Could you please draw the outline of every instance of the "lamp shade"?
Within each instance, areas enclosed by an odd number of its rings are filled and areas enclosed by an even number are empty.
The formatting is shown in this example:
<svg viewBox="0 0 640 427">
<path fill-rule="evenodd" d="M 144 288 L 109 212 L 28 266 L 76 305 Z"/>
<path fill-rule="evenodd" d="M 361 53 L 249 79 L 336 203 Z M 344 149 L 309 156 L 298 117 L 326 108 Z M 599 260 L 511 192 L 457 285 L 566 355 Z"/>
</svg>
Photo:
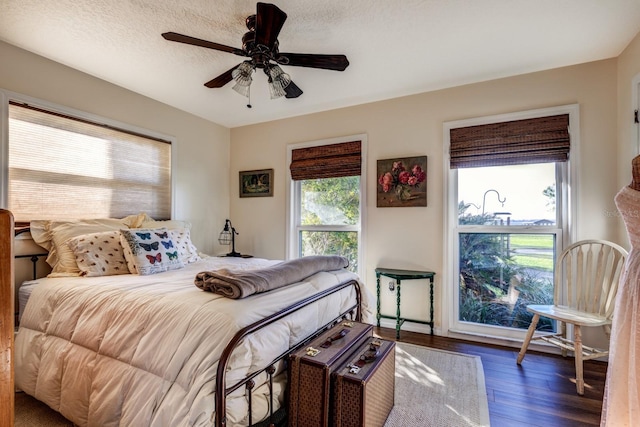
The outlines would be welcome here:
<svg viewBox="0 0 640 427">
<path fill-rule="evenodd" d="M 249 61 L 245 61 L 240 64 L 237 68 L 232 71 L 232 77 L 234 81 L 239 84 L 245 86 L 249 86 L 252 81 L 252 75 L 254 71 L 254 65 Z"/>
<path fill-rule="evenodd" d="M 237 83 L 231 88 L 235 91 L 243 96 L 248 98 L 250 93 L 250 85 L 242 85 L 239 83 Z"/>
<path fill-rule="evenodd" d="M 232 251 L 225 256 L 229 257 L 241 257 L 242 255 L 238 252 L 235 251 L 235 235 L 239 234 L 232 225 L 231 221 L 228 219 L 226 219 L 224 229 L 220 232 L 218 240 L 221 245 L 227 245 L 232 244 Z"/>
<path fill-rule="evenodd" d="M 290 76 L 286 73 L 278 65 L 274 65 L 269 68 L 269 87 L 272 100 L 286 95 L 285 88 L 290 84 L 291 80 Z"/>
<path fill-rule="evenodd" d="M 232 235 L 230 231 L 224 230 L 219 234 L 219 236 L 218 240 L 221 245 L 227 245 L 231 244 L 232 239 Z"/>
</svg>

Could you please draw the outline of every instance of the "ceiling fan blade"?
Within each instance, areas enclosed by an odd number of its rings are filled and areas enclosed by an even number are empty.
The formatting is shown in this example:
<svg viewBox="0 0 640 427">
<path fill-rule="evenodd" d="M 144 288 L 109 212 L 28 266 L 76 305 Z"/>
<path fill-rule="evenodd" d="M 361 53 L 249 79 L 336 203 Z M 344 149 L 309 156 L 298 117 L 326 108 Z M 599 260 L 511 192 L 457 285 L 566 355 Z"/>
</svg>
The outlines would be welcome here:
<svg viewBox="0 0 640 427">
<path fill-rule="evenodd" d="M 272 51 L 284 23 L 287 18 L 287 14 L 281 10 L 276 6 L 272 4 L 262 3 L 258 2 L 257 5 L 257 9 L 255 29 L 255 44 L 267 46 Z"/>
<path fill-rule="evenodd" d="M 206 87 L 211 88 L 218 88 L 222 87 L 231 81 L 232 81 L 232 72 L 241 64 L 239 64 L 211 80 L 205 84 Z"/>
<path fill-rule="evenodd" d="M 303 92 L 292 80 L 284 89 L 285 93 L 285 97 L 290 99 L 299 97 Z"/>
<path fill-rule="evenodd" d="M 279 53 L 277 59 L 278 64 L 325 69 L 339 71 L 344 71 L 349 64 L 349 62 L 345 55 L 306 54 L 290 53 Z"/>
<path fill-rule="evenodd" d="M 173 32 L 162 33 L 162 35 L 166 40 L 178 42 L 186 44 L 208 48 L 212 49 L 232 53 L 241 56 L 246 56 L 244 52 L 240 49 L 204 40 L 188 36 Z"/>
</svg>

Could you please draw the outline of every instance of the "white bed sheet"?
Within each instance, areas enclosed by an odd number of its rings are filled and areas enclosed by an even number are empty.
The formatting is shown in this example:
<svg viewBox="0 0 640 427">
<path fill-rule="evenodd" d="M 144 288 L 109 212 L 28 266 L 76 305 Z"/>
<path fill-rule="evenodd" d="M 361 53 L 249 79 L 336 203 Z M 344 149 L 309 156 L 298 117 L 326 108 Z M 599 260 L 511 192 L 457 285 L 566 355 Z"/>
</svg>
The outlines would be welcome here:
<svg viewBox="0 0 640 427">
<path fill-rule="evenodd" d="M 18 289 L 18 323 L 21 319 L 23 314 L 26 307 L 26 304 L 34 288 L 38 285 L 39 281 L 37 280 L 32 280 L 30 281 L 26 281 L 21 283 Z"/>
<path fill-rule="evenodd" d="M 15 366 L 17 387 L 47 404 L 78 425 L 122 426 L 213 426 L 215 381 L 217 362 L 226 344 L 238 330 L 315 292 L 358 277 L 347 270 L 318 273 L 298 284 L 239 300 L 232 300 L 199 289 L 192 282 L 198 272 L 220 268 L 249 269 L 265 267 L 279 262 L 260 259 L 224 258 L 210 257 L 182 269 L 149 276 L 126 275 L 84 278 L 55 278 L 39 279 L 27 303 L 16 338 Z M 228 386 L 273 359 L 335 317 L 355 300 L 353 288 L 349 287 L 268 327 L 246 340 L 233 354 L 227 376 Z M 227 400 L 228 425 L 246 425 L 247 404 L 243 389 L 239 389 Z M 257 381 L 261 393 L 254 394 L 254 422 L 269 414 L 265 386 Z M 373 322 L 372 297 L 362 283 L 364 321 Z M 276 383 L 276 391 L 283 389 L 283 384 Z"/>
</svg>

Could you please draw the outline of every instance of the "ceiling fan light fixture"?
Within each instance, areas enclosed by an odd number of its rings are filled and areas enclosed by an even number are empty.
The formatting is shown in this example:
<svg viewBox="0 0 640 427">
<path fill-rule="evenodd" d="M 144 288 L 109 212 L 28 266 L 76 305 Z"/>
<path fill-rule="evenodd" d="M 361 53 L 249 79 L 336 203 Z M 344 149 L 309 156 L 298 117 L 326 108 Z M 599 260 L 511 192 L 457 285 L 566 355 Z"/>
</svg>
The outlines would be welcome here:
<svg viewBox="0 0 640 427">
<path fill-rule="evenodd" d="M 235 91 L 241 95 L 248 98 L 250 93 L 250 83 L 249 85 L 245 85 L 238 82 L 231 88 Z"/>
<path fill-rule="evenodd" d="M 269 70 L 269 74 L 273 81 L 277 84 L 283 88 L 287 87 L 290 84 L 291 80 L 290 76 L 286 73 L 277 64 L 272 66 Z"/>
<path fill-rule="evenodd" d="M 286 95 L 285 88 L 291 83 L 291 79 L 289 75 L 282 70 L 278 65 L 274 65 L 268 69 L 269 81 L 269 87 L 272 100 Z"/>
<path fill-rule="evenodd" d="M 252 75 L 254 71 L 254 65 L 249 61 L 245 61 L 232 71 L 232 76 L 233 80 L 237 83 L 237 85 L 249 87 L 252 82 Z"/>
<path fill-rule="evenodd" d="M 286 95 L 286 93 L 283 88 L 278 85 L 273 83 L 273 82 L 270 78 L 269 80 L 269 84 L 268 84 L 270 92 L 270 95 L 271 99 L 276 99 L 282 97 Z"/>
</svg>

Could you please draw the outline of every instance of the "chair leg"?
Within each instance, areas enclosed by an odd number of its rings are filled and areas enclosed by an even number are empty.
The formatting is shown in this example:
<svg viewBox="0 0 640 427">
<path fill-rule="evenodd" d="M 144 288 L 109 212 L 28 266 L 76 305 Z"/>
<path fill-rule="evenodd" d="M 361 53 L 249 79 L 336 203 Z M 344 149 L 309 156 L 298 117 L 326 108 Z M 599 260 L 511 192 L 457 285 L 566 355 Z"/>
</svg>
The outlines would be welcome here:
<svg viewBox="0 0 640 427">
<path fill-rule="evenodd" d="M 530 325 L 528 329 L 523 343 L 520 351 L 517 358 L 517 364 L 521 364 L 521 363 L 525 356 L 527 349 L 535 331 L 540 316 L 538 314 L 534 314 Z"/>
<path fill-rule="evenodd" d="M 566 323 L 558 320 L 559 332 L 560 336 L 564 339 L 566 340 L 567 338 L 567 328 Z M 562 348 L 561 351 L 562 356 L 566 358 L 568 354 L 568 351 L 564 348 Z"/>
<path fill-rule="evenodd" d="M 576 384 L 577 392 L 580 396 L 584 394 L 583 364 L 582 344 L 581 329 L 579 325 L 574 325 L 574 346 L 575 350 L 574 352 L 576 375 Z"/>
</svg>

